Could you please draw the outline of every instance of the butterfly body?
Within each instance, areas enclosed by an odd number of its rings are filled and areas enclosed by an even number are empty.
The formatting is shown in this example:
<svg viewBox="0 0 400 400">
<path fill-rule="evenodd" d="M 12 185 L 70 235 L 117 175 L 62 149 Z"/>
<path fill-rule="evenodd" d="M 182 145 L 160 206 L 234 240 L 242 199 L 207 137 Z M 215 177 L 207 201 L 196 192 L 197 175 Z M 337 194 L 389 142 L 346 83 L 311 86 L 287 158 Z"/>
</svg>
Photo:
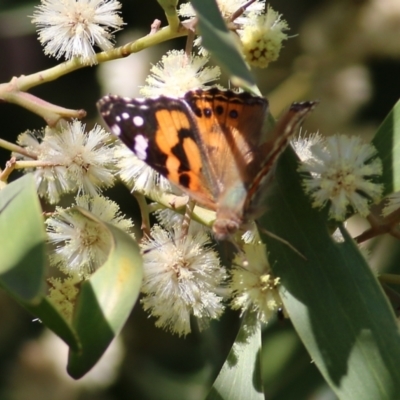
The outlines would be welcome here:
<svg viewBox="0 0 400 400">
<path fill-rule="evenodd" d="M 199 204 L 216 212 L 216 219 L 213 225 L 214 234 L 218 240 L 227 239 L 250 220 L 260 214 L 260 204 L 278 157 L 287 145 L 291 137 L 308 112 L 315 106 L 313 102 L 295 103 L 276 126 L 269 138 L 264 138 L 264 126 L 268 111 L 267 99 L 244 93 L 215 89 L 189 91 L 182 99 L 163 96 L 152 99 L 130 99 L 117 96 L 105 96 L 98 103 L 99 110 L 110 129 L 117 136 L 142 160 L 179 187 Z"/>
</svg>

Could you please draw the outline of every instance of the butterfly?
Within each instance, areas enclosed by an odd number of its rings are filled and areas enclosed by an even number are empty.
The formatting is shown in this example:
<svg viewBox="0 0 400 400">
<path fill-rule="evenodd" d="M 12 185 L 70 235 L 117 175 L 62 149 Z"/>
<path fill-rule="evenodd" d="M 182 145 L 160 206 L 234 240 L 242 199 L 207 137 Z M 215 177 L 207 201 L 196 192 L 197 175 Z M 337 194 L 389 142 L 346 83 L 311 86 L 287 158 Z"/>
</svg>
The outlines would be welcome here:
<svg viewBox="0 0 400 400">
<path fill-rule="evenodd" d="M 273 170 L 279 156 L 287 146 L 291 138 L 308 113 L 315 107 L 315 102 L 294 103 L 278 122 L 272 132 L 265 139 L 264 128 L 268 112 L 268 100 L 245 92 L 238 93 L 230 90 L 225 91 L 215 88 L 207 90 L 193 90 L 178 98 L 160 96 L 156 98 L 134 99 L 110 95 L 104 97 L 98 101 L 98 108 L 104 120 L 113 134 L 119 138 L 136 156 L 180 188 L 199 204 L 216 212 L 216 218 L 212 228 L 216 240 L 225 240 L 263 213 L 262 204 L 267 187 L 273 174 Z"/>
</svg>

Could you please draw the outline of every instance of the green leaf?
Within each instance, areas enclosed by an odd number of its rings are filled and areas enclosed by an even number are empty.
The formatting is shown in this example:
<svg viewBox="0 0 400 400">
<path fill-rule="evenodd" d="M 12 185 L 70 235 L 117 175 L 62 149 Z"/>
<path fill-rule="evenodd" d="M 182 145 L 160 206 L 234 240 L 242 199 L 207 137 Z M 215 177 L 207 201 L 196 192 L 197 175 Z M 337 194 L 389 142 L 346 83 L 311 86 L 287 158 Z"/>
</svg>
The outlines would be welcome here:
<svg viewBox="0 0 400 400">
<path fill-rule="evenodd" d="M 382 180 L 385 186 L 385 194 L 393 193 L 400 190 L 400 101 L 398 101 L 387 117 L 385 119 L 379 128 L 372 142 L 377 149 L 383 164 L 383 173 Z"/>
<path fill-rule="evenodd" d="M 261 338 L 261 329 L 259 324 L 253 327 L 249 334 L 249 328 L 247 324 L 254 325 L 253 315 L 249 314 L 243 320 L 242 325 L 234 344 L 206 400 L 260 400 L 264 398 L 261 379 L 260 364 Z"/>
<path fill-rule="evenodd" d="M 111 342 L 119 333 L 126 321 L 138 297 L 142 279 L 142 261 L 138 246 L 129 235 L 111 225 L 105 224 L 112 238 L 112 249 L 106 263 L 93 274 L 90 279 L 82 284 L 80 293 L 77 301 L 72 325 L 76 331 L 81 347 L 80 351 L 71 350 L 69 354 L 68 373 L 75 378 L 80 378 L 94 366 L 103 354 Z M 83 210 L 79 211 L 88 217 L 95 220 L 93 216 Z"/>
<path fill-rule="evenodd" d="M 48 328 L 50 329 L 66 343 L 69 347 L 75 351 L 79 351 L 81 347 L 76 333 L 69 323 L 65 319 L 47 297 L 43 296 L 39 304 L 20 303 L 21 305 L 36 317 Z"/>
<path fill-rule="evenodd" d="M 12 296 L 21 301 L 34 303 L 39 301 L 39 296 L 44 284 L 44 276 L 46 264 L 45 251 L 46 234 L 44 229 L 42 213 L 35 186 L 33 176 L 28 174 L 4 187 L 0 192 L 0 236 L 1 240 L 0 267 L 0 283 Z"/>
<path fill-rule="evenodd" d="M 254 79 L 238 48 L 238 46 L 233 34 L 228 30 L 216 4 L 215 0 L 192 0 L 191 3 L 195 9 L 199 20 L 199 29 L 202 39 L 202 44 L 211 54 L 216 61 L 216 63 L 229 73 L 230 77 L 235 85 L 246 88 L 255 94 L 260 95 Z"/>
<path fill-rule="evenodd" d="M 312 360 L 340 399 L 397 399 L 400 391 L 400 370 L 398 366 L 400 362 L 400 337 L 393 312 L 379 284 L 356 246 L 343 227 L 342 232 L 345 239 L 344 243 L 337 243 L 329 236 L 325 215 L 311 208 L 311 200 L 303 194 L 297 171 L 297 160 L 292 150 L 287 150 L 278 163 L 275 180 L 275 185 L 268 200 L 268 209 L 272 210 L 262 219 L 263 227 L 286 240 L 306 257 L 306 261 L 286 245 L 274 239 L 267 238 L 270 262 L 276 275 L 281 277 L 282 286 L 281 295 L 290 317 Z"/>
</svg>

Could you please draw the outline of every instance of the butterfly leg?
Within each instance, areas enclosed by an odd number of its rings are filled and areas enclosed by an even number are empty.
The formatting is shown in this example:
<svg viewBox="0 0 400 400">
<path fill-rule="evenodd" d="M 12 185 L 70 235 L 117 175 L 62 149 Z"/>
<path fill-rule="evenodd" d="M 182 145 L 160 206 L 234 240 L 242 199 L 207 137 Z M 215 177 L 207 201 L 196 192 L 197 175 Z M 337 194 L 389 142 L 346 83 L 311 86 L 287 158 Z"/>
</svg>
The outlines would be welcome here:
<svg viewBox="0 0 400 400">
<path fill-rule="evenodd" d="M 182 236 L 186 236 L 188 233 L 190 222 L 192 218 L 193 211 L 196 204 L 196 202 L 192 200 L 188 200 L 186 204 L 185 212 L 184 217 L 182 222 L 181 231 Z"/>
</svg>

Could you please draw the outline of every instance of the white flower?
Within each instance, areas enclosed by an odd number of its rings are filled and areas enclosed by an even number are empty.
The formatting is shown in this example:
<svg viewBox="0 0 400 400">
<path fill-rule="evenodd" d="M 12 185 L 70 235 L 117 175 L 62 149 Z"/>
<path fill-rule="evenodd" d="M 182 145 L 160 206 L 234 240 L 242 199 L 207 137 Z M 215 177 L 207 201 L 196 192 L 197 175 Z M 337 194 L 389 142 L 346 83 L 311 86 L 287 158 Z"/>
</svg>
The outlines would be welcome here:
<svg viewBox="0 0 400 400">
<path fill-rule="evenodd" d="M 141 88 L 140 92 L 143 96 L 148 97 L 162 95 L 177 96 L 181 96 L 190 90 L 197 89 L 205 89 L 207 84 L 218 79 L 220 75 L 220 69 L 218 66 L 212 67 L 205 67 L 205 64 L 209 61 L 209 57 L 201 56 L 187 56 L 184 51 L 172 50 L 162 57 L 161 62 L 155 65 L 151 69 L 151 73 L 146 80 L 147 85 Z"/>
<path fill-rule="evenodd" d="M 155 213 L 156 218 L 162 227 L 169 231 L 177 228 L 175 227 L 181 227 L 184 219 L 183 215 L 178 213 L 171 209 L 167 209 L 157 210 Z M 204 233 L 209 233 L 211 229 L 203 225 L 192 219 L 189 226 L 189 232 L 192 236 L 200 231 Z"/>
<path fill-rule="evenodd" d="M 60 156 L 64 157 L 63 163 L 67 170 L 67 176 L 70 182 L 75 182 L 75 186 L 81 194 L 98 195 L 100 187 L 106 188 L 112 186 L 114 182 L 114 152 L 111 144 L 107 142 L 111 135 L 97 124 L 90 132 L 85 133 L 85 125 L 76 119 L 60 132 L 52 132 L 52 135 L 46 135 L 45 140 L 49 147 L 55 150 Z"/>
<path fill-rule="evenodd" d="M 255 15 L 248 18 L 249 22 L 239 31 L 240 38 L 242 43 L 242 48 L 246 61 L 252 66 L 261 68 L 265 68 L 272 62 L 277 60 L 282 46 L 282 42 L 288 38 L 288 35 L 283 32 L 289 29 L 287 22 L 281 19 L 281 15 L 268 6 L 266 14 L 262 15 Z"/>
<path fill-rule="evenodd" d="M 303 136 L 300 136 L 292 140 L 291 143 L 292 146 L 300 160 L 304 162 L 310 160 L 313 156 L 311 149 L 312 146 L 323 141 L 323 137 L 317 132 L 313 134 L 311 134 L 307 137 Z"/>
<path fill-rule="evenodd" d="M 231 305 L 233 309 L 239 309 L 243 312 L 248 311 L 256 313 L 258 320 L 267 323 L 283 305 L 278 291 L 279 279 L 273 276 L 266 254 L 266 249 L 265 245 L 261 243 L 255 244 L 245 244 L 243 247 L 244 252 L 237 254 L 234 260 L 235 267 L 232 267 L 230 288 L 233 294 Z"/>
<path fill-rule="evenodd" d="M 26 161 L 38 160 L 49 161 L 49 167 L 43 166 L 35 168 L 27 168 L 26 172 L 33 172 L 39 196 L 47 199 L 52 204 L 56 203 L 59 201 L 61 194 L 66 193 L 71 191 L 70 183 L 66 178 L 66 170 L 65 166 L 60 165 L 58 161 L 51 162 L 50 157 L 53 153 L 43 142 L 43 139 L 46 133 L 50 131 L 50 128 L 46 127 L 44 131 L 40 132 L 34 131 L 35 132 L 27 131 L 19 135 L 17 141 L 18 144 L 26 149 L 32 157 L 15 153 L 12 154 L 18 159 Z"/>
<path fill-rule="evenodd" d="M 197 317 L 201 329 L 207 325 L 210 319 L 216 319 L 220 317 L 224 309 L 222 302 L 222 285 L 226 275 L 225 269 L 221 266 L 216 252 L 208 246 L 210 242 L 209 237 L 202 232 L 192 235 L 182 236 L 179 227 L 169 232 L 155 225 L 151 232 L 152 238 L 144 241 L 142 245 L 144 264 L 144 279 L 142 287 L 143 298 L 142 303 L 145 310 L 149 310 L 152 315 L 157 318 L 156 325 L 179 335 L 185 335 L 191 332 L 190 321 L 190 315 Z"/>
<path fill-rule="evenodd" d="M 386 200 L 387 200 L 386 204 L 382 211 L 382 215 L 385 217 L 400 208 L 400 192 L 396 192 L 389 195 Z"/>
<path fill-rule="evenodd" d="M 41 4 L 37 6 L 33 16 L 32 23 L 36 24 L 38 28 L 40 42 L 45 46 L 45 54 L 52 55 L 58 59 L 65 54 L 65 59 L 70 59 L 74 57 L 80 57 L 83 63 L 92 64 L 96 63 L 95 52 L 92 46 L 96 45 L 103 50 L 107 50 L 113 47 L 112 38 L 112 33 L 120 30 L 123 23 L 122 18 L 118 15 L 118 11 L 121 7 L 120 2 L 113 0 L 41 0 Z"/>
<path fill-rule="evenodd" d="M 51 264 L 58 267 L 64 272 L 68 274 L 77 274 L 83 277 L 87 276 L 94 271 L 104 263 L 110 250 L 111 239 L 108 232 L 103 226 L 88 218 L 71 208 L 64 209 L 58 206 L 54 215 L 46 220 L 47 230 L 49 242 L 55 246 L 54 254 L 50 257 Z M 102 196 L 97 196 L 93 198 L 86 196 L 76 197 L 76 205 L 89 211 L 96 217 L 121 229 L 128 233 L 131 231 L 133 224 L 131 220 L 126 219 L 122 216 L 116 203 Z"/>
<path fill-rule="evenodd" d="M 257 225 L 254 221 L 252 222 L 247 224 L 247 230 L 242 234 L 241 239 L 242 239 L 244 243 L 249 244 L 255 243 L 259 241 L 260 237 Z"/>
<path fill-rule="evenodd" d="M 115 168 L 114 151 L 112 145 L 108 142 L 111 135 L 99 126 L 95 126 L 91 131 L 85 133 L 85 126 L 80 121 L 76 120 L 57 129 L 46 127 L 43 133 L 29 132 L 21 134 L 18 139 L 18 143 L 28 149 L 41 162 L 46 165 L 37 167 L 34 173 L 39 195 L 48 199 L 50 203 L 58 202 L 61 194 L 77 190 L 79 194 L 90 194 L 94 196 L 99 193 L 101 187 L 105 188 L 113 186 Z M 24 160 L 33 160 L 26 156 L 19 156 Z"/>
<path fill-rule="evenodd" d="M 115 157 L 118 161 L 117 166 L 119 171 L 118 173 L 121 179 L 132 191 L 136 191 L 147 195 L 151 195 L 157 192 L 171 192 L 172 189 L 169 180 L 165 178 L 152 168 L 150 167 L 144 162 L 137 158 L 131 150 L 124 145 L 115 147 Z"/>
<path fill-rule="evenodd" d="M 300 166 L 299 171 L 311 173 L 303 181 L 304 190 L 313 197 L 313 207 L 323 207 L 329 200 L 331 203 L 329 215 L 336 220 L 344 220 L 349 206 L 364 216 L 369 215 L 369 202 L 379 202 L 383 189 L 383 185 L 375 183 L 373 179 L 382 174 L 382 164 L 373 145 L 367 143 L 363 143 L 359 137 L 348 137 L 344 135 L 334 135 L 316 144 L 311 147 L 312 157 Z"/>
</svg>

